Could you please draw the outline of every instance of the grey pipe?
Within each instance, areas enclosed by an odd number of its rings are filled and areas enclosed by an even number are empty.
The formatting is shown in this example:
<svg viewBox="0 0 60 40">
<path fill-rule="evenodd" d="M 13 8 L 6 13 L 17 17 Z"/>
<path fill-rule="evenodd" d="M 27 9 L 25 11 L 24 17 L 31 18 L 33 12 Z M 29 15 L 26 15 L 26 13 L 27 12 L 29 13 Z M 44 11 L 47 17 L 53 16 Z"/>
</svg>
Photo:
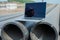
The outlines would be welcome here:
<svg viewBox="0 0 60 40">
<path fill-rule="evenodd" d="M 28 40 L 28 38 L 29 38 L 29 40 L 30 40 L 31 37 L 31 40 L 40 40 L 41 39 L 41 40 L 57 40 L 58 35 L 56 29 L 54 28 L 54 26 L 52 27 L 52 25 L 46 22 L 20 21 L 20 20 L 19 21 L 9 22 L 4 25 L 1 32 L 1 36 L 3 40 Z M 30 37 L 29 37 L 29 32 L 30 32 Z M 28 31 L 29 30 L 29 32 Z M 27 30 L 28 29 L 28 30 Z M 36 36 L 35 36 L 36 35 Z M 43 37 L 42 37 L 43 36 Z M 41 38 L 42 38 L 42 39 Z"/>
<path fill-rule="evenodd" d="M 15 22 L 9 22 L 3 25 L 3 27 L 1 31 L 1 34 L 2 40 L 28 40 L 29 33 L 27 29 L 22 23 L 14 21 Z"/>
<path fill-rule="evenodd" d="M 58 34 L 56 28 L 50 24 L 46 22 L 40 22 L 35 25 L 34 24 L 34 28 L 33 26 L 30 33 L 31 40 L 57 40 L 58 38 Z"/>
</svg>

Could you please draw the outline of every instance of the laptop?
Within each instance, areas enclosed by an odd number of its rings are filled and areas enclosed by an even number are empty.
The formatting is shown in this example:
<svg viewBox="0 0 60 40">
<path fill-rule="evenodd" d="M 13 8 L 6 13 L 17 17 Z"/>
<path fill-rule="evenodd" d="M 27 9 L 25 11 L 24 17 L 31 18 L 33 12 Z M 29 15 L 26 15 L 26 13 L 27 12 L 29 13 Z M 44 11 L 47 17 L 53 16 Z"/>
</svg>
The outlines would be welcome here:
<svg viewBox="0 0 60 40">
<path fill-rule="evenodd" d="M 46 12 L 46 2 L 41 2 L 37 3 L 26 3 L 25 6 L 25 12 L 24 17 L 25 19 L 36 20 L 40 20 L 44 18 L 45 18 Z"/>
</svg>

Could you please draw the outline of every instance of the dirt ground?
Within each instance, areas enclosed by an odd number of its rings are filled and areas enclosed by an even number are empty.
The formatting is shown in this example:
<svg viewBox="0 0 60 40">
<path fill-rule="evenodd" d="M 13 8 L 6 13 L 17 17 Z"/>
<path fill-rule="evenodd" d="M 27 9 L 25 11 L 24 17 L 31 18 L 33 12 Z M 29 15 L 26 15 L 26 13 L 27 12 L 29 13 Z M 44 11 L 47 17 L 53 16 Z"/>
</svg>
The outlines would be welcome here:
<svg viewBox="0 0 60 40">
<path fill-rule="evenodd" d="M 20 12 L 24 12 L 24 8 L 20 8 L 13 10 L 8 10 L 10 9 L 6 10 L 0 10 L 0 15 L 2 15 L 13 14 Z"/>
<path fill-rule="evenodd" d="M 13 14 L 21 12 L 24 12 L 24 8 L 25 6 L 24 5 L 26 4 L 17 4 L 17 8 L 15 9 L 0 9 L 0 15 L 4 15 Z M 1 4 L 1 3 L 0 2 L 0 4 Z"/>
<path fill-rule="evenodd" d="M 0 15 L 3 15 L 14 14 L 21 12 L 24 12 L 25 8 L 24 4 L 18 4 L 18 5 L 17 9 L 12 10 L 8 9 L 2 10 L 0 8 Z M 47 7 L 49 7 L 53 4 L 47 4 Z"/>
</svg>

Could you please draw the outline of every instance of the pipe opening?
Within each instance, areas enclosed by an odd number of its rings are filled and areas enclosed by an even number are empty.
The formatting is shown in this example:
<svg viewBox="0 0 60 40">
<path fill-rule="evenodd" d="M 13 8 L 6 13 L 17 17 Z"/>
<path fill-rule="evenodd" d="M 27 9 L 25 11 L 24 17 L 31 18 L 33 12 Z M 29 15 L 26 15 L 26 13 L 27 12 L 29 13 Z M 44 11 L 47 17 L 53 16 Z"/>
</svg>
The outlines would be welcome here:
<svg viewBox="0 0 60 40">
<path fill-rule="evenodd" d="M 13 40 L 19 40 L 23 38 L 23 34 L 20 28 L 17 28 L 19 27 L 13 24 L 10 24 L 6 25 L 3 29 L 3 36 L 4 38 L 10 40 L 8 39 Z"/>
<path fill-rule="evenodd" d="M 1 36 L 0 39 L 1 40 L 2 40 Z"/>
<path fill-rule="evenodd" d="M 56 33 L 54 29 L 50 26 L 46 24 L 41 24 L 37 25 L 34 29 L 33 27 L 32 32 L 38 39 L 45 40 L 57 40 L 55 39 L 56 37 Z"/>
<path fill-rule="evenodd" d="M 60 36 L 60 31 L 59 34 Z"/>
</svg>

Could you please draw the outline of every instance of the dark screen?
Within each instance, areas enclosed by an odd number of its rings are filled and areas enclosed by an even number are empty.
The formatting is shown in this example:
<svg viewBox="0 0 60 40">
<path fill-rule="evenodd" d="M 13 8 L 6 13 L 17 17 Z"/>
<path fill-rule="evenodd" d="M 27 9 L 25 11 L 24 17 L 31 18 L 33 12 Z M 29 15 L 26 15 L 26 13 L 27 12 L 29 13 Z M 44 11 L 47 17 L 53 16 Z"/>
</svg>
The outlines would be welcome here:
<svg viewBox="0 0 60 40">
<path fill-rule="evenodd" d="M 25 17 L 29 17 L 36 18 L 45 18 L 46 10 L 46 2 L 41 2 L 39 3 L 26 3 L 25 8 Z"/>
</svg>

